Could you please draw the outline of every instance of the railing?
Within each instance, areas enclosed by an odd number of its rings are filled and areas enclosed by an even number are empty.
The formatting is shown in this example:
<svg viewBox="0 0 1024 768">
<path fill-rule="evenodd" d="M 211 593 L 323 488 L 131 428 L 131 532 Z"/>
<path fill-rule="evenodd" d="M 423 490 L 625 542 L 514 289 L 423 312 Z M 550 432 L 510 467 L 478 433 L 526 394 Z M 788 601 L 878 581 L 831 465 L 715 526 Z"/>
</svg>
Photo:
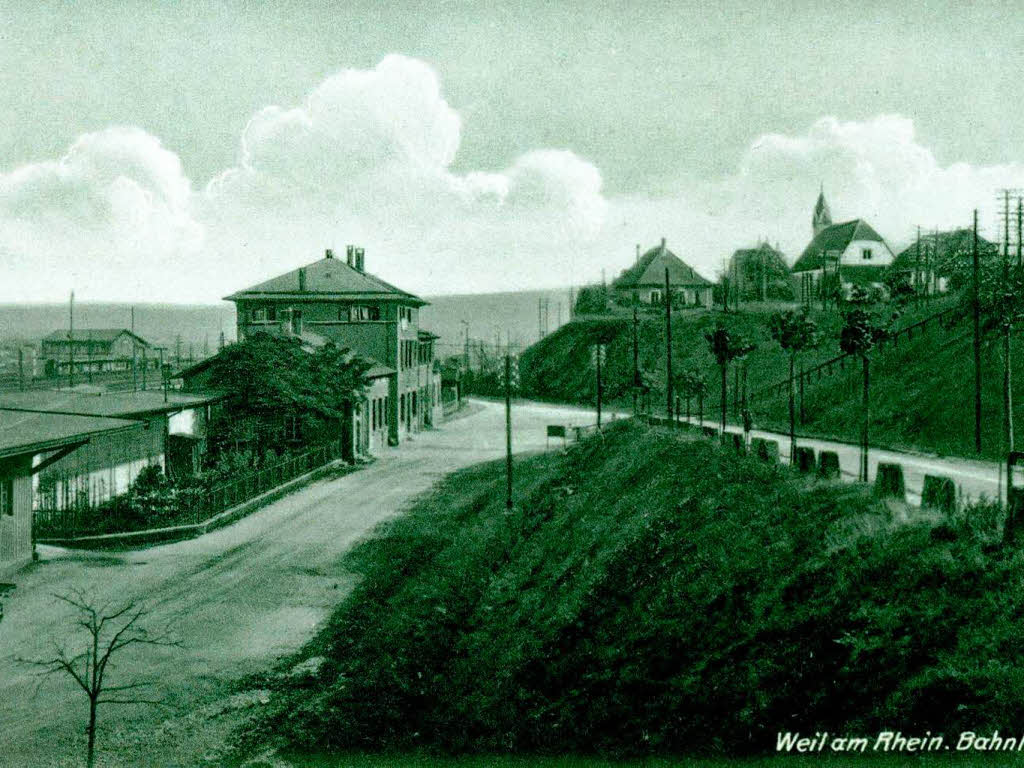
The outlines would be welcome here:
<svg viewBox="0 0 1024 768">
<path fill-rule="evenodd" d="M 894 347 L 898 346 L 900 338 L 912 339 L 916 331 L 925 329 L 929 323 L 941 324 L 942 319 L 955 311 L 955 307 L 950 307 L 912 324 L 892 332 L 880 341 L 878 345 L 879 349 L 884 348 L 887 343 L 891 342 Z M 816 376 L 815 381 L 820 381 L 822 377 L 832 375 L 836 369 L 843 372 L 847 360 L 853 356 L 849 353 L 843 353 L 798 373 L 793 379 L 797 386 L 810 381 L 812 376 Z M 770 396 L 780 396 L 788 392 L 789 382 L 788 377 L 751 391 L 749 396 L 751 399 Z"/>
<path fill-rule="evenodd" d="M 37 539 L 74 537 L 83 535 L 133 531 L 172 526 L 203 523 L 223 512 L 282 486 L 294 479 L 342 458 L 342 441 L 335 441 L 244 475 L 234 480 L 208 488 L 187 488 L 172 490 L 168 501 L 176 506 L 169 514 L 155 515 L 145 520 L 139 520 L 136 512 L 129 520 L 128 513 L 134 510 L 123 494 L 99 505 L 75 504 L 57 509 L 37 508 L 34 512 L 34 531 Z"/>
</svg>

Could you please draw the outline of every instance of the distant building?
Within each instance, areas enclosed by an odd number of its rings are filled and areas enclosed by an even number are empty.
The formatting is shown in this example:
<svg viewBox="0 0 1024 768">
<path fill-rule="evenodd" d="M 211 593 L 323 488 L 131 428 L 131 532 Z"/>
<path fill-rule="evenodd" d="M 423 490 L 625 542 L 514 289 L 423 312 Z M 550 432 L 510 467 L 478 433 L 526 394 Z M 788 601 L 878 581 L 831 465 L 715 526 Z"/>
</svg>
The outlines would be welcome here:
<svg viewBox="0 0 1024 768">
<path fill-rule="evenodd" d="M 153 391 L 92 393 L 71 391 L 39 391 L 0 393 L 0 408 L 6 413 L 21 412 L 27 420 L 34 414 L 56 414 L 116 418 L 124 421 L 123 429 L 109 435 L 97 436 L 79 451 L 53 462 L 36 474 L 34 507 L 38 514 L 83 506 L 96 506 L 126 491 L 143 468 L 156 465 L 171 475 L 187 475 L 197 471 L 205 451 L 208 423 L 221 395 Z"/>
<path fill-rule="evenodd" d="M 854 285 L 866 286 L 883 284 L 887 268 L 893 263 L 895 257 L 885 240 L 865 220 L 857 219 L 837 224 L 831 223 L 831 215 L 822 191 L 812 214 L 812 239 L 795 263 L 792 271 L 799 281 L 800 295 L 802 299 L 821 295 L 824 286 L 831 284 L 846 293 Z"/>
<path fill-rule="evenodd" d="M 427 302 L 366 272 L 364 249 L 348 246 L 345 260 L 336 259 L 329 249 L 323 259 L 226 297 L 237 306 L 237 338 L 242 341 L 258 332 L 298 337 L 309 348 L 319 347 L 329 340 L 372 362 L 371 385 L 365 402 L 357 405 L 354 415 L 354 450 L 373 452 L 385 442 L 396 445 L 404 437 L 438 421 L 442 415 L 440 366 L 435 364 L 435 345 L 437 336 L 419 327 L 419 310 Z"/>
<path fill-rule="evenodd" d="M 794 296 L 791 280 L 791 273 L 783 253 L 766 242 L 761 242 L 756 247 L 736 250 L 730 258 L 727 272 L 732 286 L 730 292 L 738 290 L 742 301 L 792 301 Z"/>
<path fill-rule="evenodd" d="M 33 477 L 95 440 L 112 437 L 136 427 L 135 422 L 92 416 L 0 410 L 0 574 L 6 574 L 30 561 L 32 557 L 33 525 Z"/>
<path fill-rule="evenodd" d="M 40 356 L 45 375 L 52 376 L 66 375 L 71 371 L 78 374 L 109 372 L 123 372 L 142 369 L 159 370 L 159 349 L 127 329 L 85 329 L 55 331 L 42 339 Z"/>
<path fill-rule="evenodd" d="M 916 241 L 897 255 L 890 269 L 902 278 L 908 288 L 922 294 L 944 293 L 950 288 L 956 288 L 968 281 L 973 264 L 973 230 L 968 227 L 954 230 L 922 234 L 920 241 Z M 979 236 L 978 241 L 979 258 L 983 261 L 998 257 L 1000 252 L 998 245 Z"/>
<path fill-rule="evenodd" d="M 665 237 L 661 242 L 638 258 L 635 264 L 622 272 L 612 284 L 613 294 L 619 303 L 663 304 L 665 288 L 665 274 L 667 268 L 670 288 L 678 300 L 687 305 L 710 307 L 712 303 L 712 283 L 700 275 L 667 248 Z"/>
</svg>

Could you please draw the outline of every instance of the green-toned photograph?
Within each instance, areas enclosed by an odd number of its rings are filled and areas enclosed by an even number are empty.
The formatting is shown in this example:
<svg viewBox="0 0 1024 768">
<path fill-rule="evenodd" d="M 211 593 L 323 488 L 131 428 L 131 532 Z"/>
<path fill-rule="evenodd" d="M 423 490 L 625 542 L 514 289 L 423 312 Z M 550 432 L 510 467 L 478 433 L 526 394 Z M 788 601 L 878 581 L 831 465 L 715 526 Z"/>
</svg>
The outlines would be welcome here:
<svg viewBox="0 0 1024 768">
<path fill-rule="evenodd" d="M 543 1 L 0 0 L 0 766 L 18 768 L 930 768 L 1024 765 L 1024 438 L 1024 339 L 1024 119 L 1024 9 L 1010 0 Z"/>
</svg>

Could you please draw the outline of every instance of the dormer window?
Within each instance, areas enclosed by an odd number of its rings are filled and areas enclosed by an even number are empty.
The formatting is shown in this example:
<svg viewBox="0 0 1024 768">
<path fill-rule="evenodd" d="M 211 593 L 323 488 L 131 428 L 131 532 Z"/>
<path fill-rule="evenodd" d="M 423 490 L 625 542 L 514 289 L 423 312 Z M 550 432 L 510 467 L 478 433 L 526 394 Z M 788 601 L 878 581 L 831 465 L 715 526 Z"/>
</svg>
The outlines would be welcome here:
<svg viewBox="0 0 1024 768">
<path fill-rule="evenodd" d="M 873 255 L 872 249 L 868 248 L 862 248 L 862 259 L 866 261 L 871 260 Z"/>
</svg>

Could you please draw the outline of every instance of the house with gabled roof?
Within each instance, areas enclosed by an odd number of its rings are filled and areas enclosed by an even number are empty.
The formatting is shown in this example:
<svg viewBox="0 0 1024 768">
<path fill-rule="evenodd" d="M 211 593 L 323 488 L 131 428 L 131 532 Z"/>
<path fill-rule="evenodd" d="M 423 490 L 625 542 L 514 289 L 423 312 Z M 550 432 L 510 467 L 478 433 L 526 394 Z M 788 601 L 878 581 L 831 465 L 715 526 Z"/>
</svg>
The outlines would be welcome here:
<svg viewBox="0 0 1024 768">
<path fill-rule="evenodd" d="M 47 376 L 66 375 L 70 370 L 77 374 L 129 371 L 133 369 L 159 370 L 159 348 L 126 328 L 71 328 L 54 331 L 41 340 L 41 358 Z"/>
<path fill-rule="evenodd" d="M 821 295 L 822 287 L 831 282 L 846 292 L 854 285 L 862 286 L 883 285 L 887 268 L 893 263 L 895 256 L 883 237 L 864 219 L 856 219 L 834 224 L 822 191 L 819 197 L 812 216 L 813 237 L 793 266 L 793 274 L 799 278 L 802 298 Z"/>
<path fill-rule="evenodd" d="M 889 269 L 901 277 L 909 288 L 921 294 L 943 293 L 950 287 L 955 288 L 969 281 L 973 262 L 974 233 L 972 228 L 961 228 L 953 230 L 925 233 L 898 254 Z M 1000 252 L 999 245 L 978 235 L 977 239 L 979 256 L 982 262 L 998 257 Z"/>
<path fill-rule="evenodd" d="M 419 309 L 429 303 L 419 297 L 399 288 L 366 271 L 364 249 L 348 246 L 345 260 L 337 259 L 329 248 L 321 259 L 225 297 L 237 307 L 237 339 L 244 340 L 259 332 L 297 337 L 305 347 L 315 348 L 330 341 L 371 362 L 367 400 L 354 409 L 354 451 L 372 453 L 438 421 L 442 414 L 440 372 L 434 366 L 437 336 L 419 327 Z"/>
<path fill-rule="evenodd" d="M 661 304 L 664 298 L 666 269 L 668 272 L 668 280 L 671 292 L 687 305 L 710 307 L 713 300 L 712 296 L 713 284 L 697 272 L 667 248 L 666 239 L 662 238 L 660 244 L 639 255 L 634 265 L 626 269 L 612 283 L 613 292 L 620 303 Z"/>
</svg>

